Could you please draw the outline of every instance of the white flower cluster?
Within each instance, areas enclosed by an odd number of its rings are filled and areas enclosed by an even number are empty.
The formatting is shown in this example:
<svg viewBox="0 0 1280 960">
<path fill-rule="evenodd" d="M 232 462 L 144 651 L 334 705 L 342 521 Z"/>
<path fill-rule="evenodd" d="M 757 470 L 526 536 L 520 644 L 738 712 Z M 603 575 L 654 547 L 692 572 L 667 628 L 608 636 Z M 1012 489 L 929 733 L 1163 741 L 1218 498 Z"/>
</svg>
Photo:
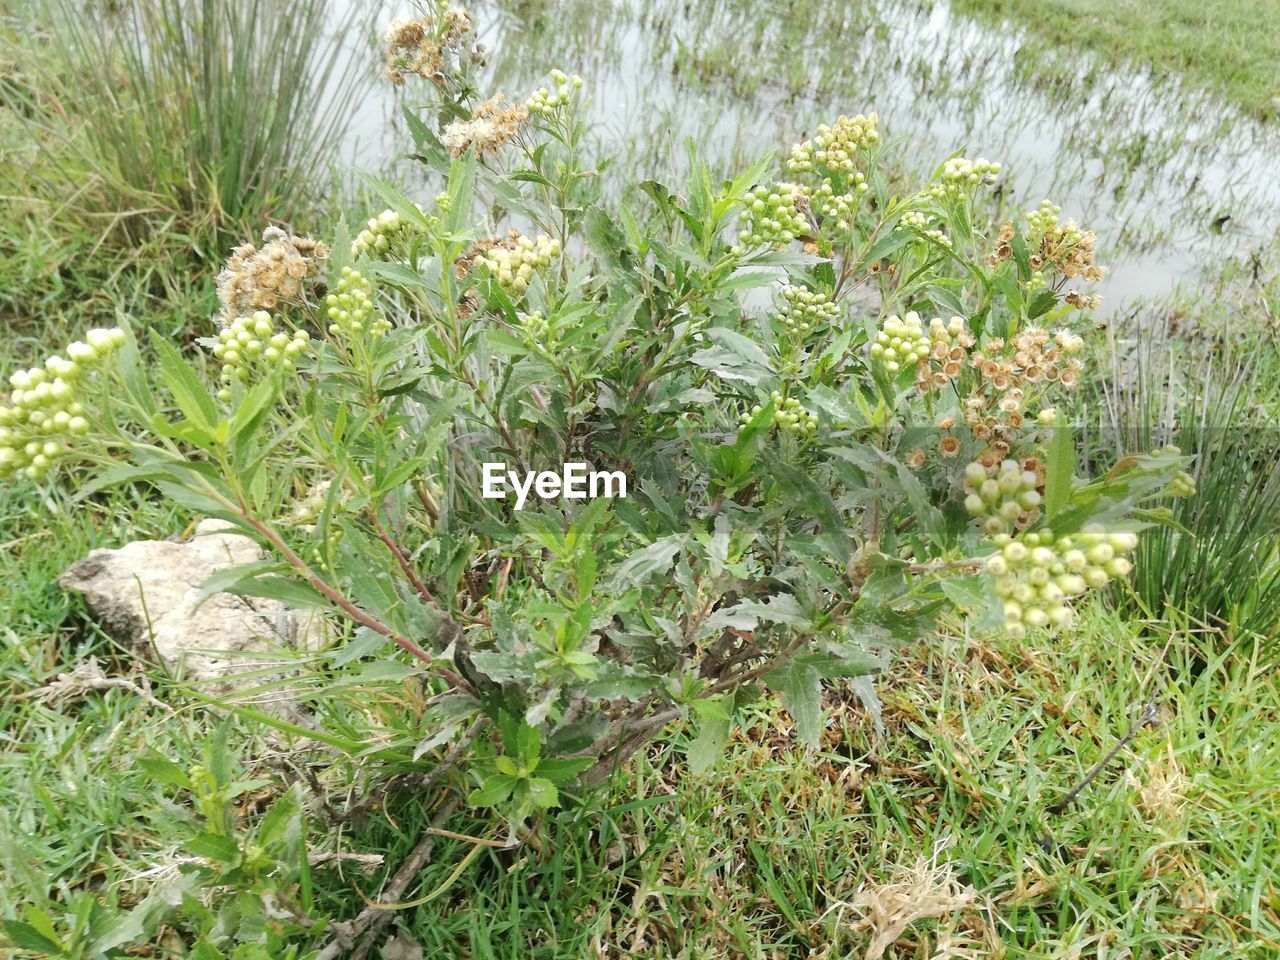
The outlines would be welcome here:
<svg viewBox="0 0 1280 960">
<path fill-rule="evenodd" d="M 67 345 L 66 358 L 58 355 L 50 356 L 42 366 L 14 372 L 8 380 L 12 389 L 8 406 L 0 405 L 0 479 L 19 472 L 31 480 L 41 480 L 66 452 L 66 437 L 85 435 L 91 428 L 83 398 L 83 386 L 86 375 L 98 368 L 126 343 L 126 334 L 120 328 L 104 329 L 91 329 L 82 340 Z"/>
<path fill-rule="evenodd" d="M 377 216 L 369 219 L 366 228 L 359 233 L 352 244 L 351 251 L 352 257 L 358 257 L 367 253 L 373 256 L 384 255 L 389 251 L 393 243 L 406 238 L 419 231 L 419 226 L 396 211 L 387 209 Z M 424 210 L 418 205 L 419 210 L 425 214 Z"/>
<path fill-rule="evenodd" d="M 910 211 L 903 215 L 902 221 L 903 225 L 912 230 L 922 237 L 931 240 L 948 247 L 952 247 L 952 241 L 941 229 L 934 227 L 931 218 L 922 211 Z"/>
<path fill-rule="evenodd" d="M 788 169 L 794 172 L 812 172 L 816 164 L 832 171 L 849 172 L 854 171 L 856 151 L 870 149 L 879 139 L 877 114 L 873 112 L 866 116 L 860 114 L 852 118 L 841 115 L 832 126 L 819 125 L 815 138 L 793 146 L 787 161 Z"/>
<path fill-rule="evenodd" d="M 1038 477 L 1033 471 L 1025 471 L 1015 460 L 1005 460 L 997 468 L 989 469 L 978 461 L 968 464 L 965 471 L 965 487 L 967 494 L 964 503 L 969 516 L 982 519 L 983 531 L 992 536 L 1008 532 L 1030 521 L 1030 513 L 1040 507 L 1041 497 L 1038 491 Z"/>
<path fill-rule="evenodd" d="M 1064 354 L 1072 355 L 1080 352 L 1084 346 L 1084 340 L 1082 336 L 1068 329 L 1062 329 L 1055 332 L 1054 339 Z"/>
<path fill-rule="evenodd" d="M 896 374 L 900 369 L 909 368 L 929 355 L 931 345 L 929 336 L 924 332 L 919 314 L 913 311 L 901 318 L 892 315 L 886 319 L 870 348 L 870 355 L 883 363 L 886 370 L 891 374 Z"/>
<path fill-rule="evenodd" d="M 800 204 L 808 205 L 808 199 L 803 187 L 789 183 L 777 183 L 772 189 L 763 185 L 757 187 L 746 197 L 746 212 L 745 221 L 739 233 L 739 249 L 763 246 L 776 246 L 788 244 L 807 232 L 809 228 L 806 220 L 800 210 Z"/>
<path fill-rule="evenodd" d="M 788 284 L 781 289 L 784 303 L 779 312 L 779 317 L 784 327 L 791 333 L 806 333 L 824 323 L 829 323 L 839 315 L 839 308 L 825 292 L 809 290 L 805 288 Z"/>
<path fill-rule="evenodd" d="M 929 336 L 933 340 L 949 341 L 960 336 L 966 328 L 965 318 L 958 316 L 952 316 L 949 320 L 945 321 L 938 317 L 931 319 L 929 325 Z"/>
<path fill-rule="evenodd" d="M 535 269 L 548 266 L 553 258 L 559 255 L 561 248 L 559 240 L 540 234 L 535 240 L 526 236 L 519 236 L 510 246 L 498 245 L 476 257 L 476 263 L 485 266 L 495 277 L 504 289 L 516 296 L 522 295 L 526 290 Z"/>
<path fill-rule="evenodd" d="M 332 292 L 325 297 L 327 315 L 331 322 L 328 327 L 329 334 L 336 336 L 356 337 L 366 332 L 374 336 L 381 336 L 391 329 L 391 323 L 378 313 L 373 301 L 374 290 L 372 282 L 352 267 L 347 266 L 342 269 L 340 277 Z"/>
<path fill-rule="evenodd" d="M 222 385 L 217 394 L 219 400 L 228 403 L 232 398 L 231 384 L 235 382 L 247 383 L 254 368 L 264 371 L 277 367 L 287 370 L 292 368 L 295 358 L 306 348 L 310 336 L 301 328 L 292 334 L 277 332 L 272 316 L 265 311 L 258 311 L 249 317 L 237 317 L 219 332 L 219 341 L 211 351 L 222 363 L 220 379 Z"/>
<path fill-rule="evenodd" d="M 850 178 L 854 186 L 852 193 L 836 193 L 830 182 L 825 181 L 814 191 L 813 203 L 824 222 L 834 220 L 842 232 L 850 229 L 858 203 L 859 197 L 867 192 L 869 188 L 862 173 L 856 171 Z"/>
<path fill-rule="evenodd" d="M 1055 539 L 1050 529 L 1027 533 L 1016 539 L 1005 533 L 992 538 L 998 549 L 986 562 L 987 570 L 996 577 L 996 592 L 1003 599 L 1006 630 L 1017 637 L 1023 635 L 1027 628 L 1062 627 L 1070 623 L 1073 615 L 1068 598 L 1083 594 L 1090 589 L 1102 589 L 1113 579 L 1127 576 L 1133 566 L 1126 556 L 1138 545 L 1138 534 L 1130 532 L 1107 533 L 1095 524 L 1080 533 Z"/>
<path fill-rule="evenodd" d="M 956 196 L 980 184 L 991 184 L 995 182 L 1001 170 L 1001 164 L 997 162 L 990 162 L 983 158 L 972 160 L 962 157 L 957 157 L 949 160 L 944 164 L 940 178 L 930 189 L 931 194 L 941 200 L 949 196 Z"/>
<path fill-rule="evenodd" d="M 545 117 L 553 114 L 561 108 L 569 109 L 573 98 L 573 92 L 583 87 L 583 79 L 577 75 L 570 76 L 558 69 L 553 69 L 550 75 L 555 88 L 542 87 L 532 93 L 525 103 L 525 108 L 532 114 Z"/>
</svg>

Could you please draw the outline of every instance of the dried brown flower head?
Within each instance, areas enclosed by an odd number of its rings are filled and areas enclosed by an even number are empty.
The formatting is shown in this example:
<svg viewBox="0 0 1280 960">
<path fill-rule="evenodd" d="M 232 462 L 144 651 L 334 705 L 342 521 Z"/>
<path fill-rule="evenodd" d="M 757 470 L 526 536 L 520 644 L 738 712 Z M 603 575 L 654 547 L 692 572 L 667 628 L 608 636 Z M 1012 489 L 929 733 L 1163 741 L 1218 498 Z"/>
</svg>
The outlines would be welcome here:
<svg viewBox="0 0 1280 960">
<path fill-rule="evenodd" d="M 280 304 L 297 301 L 303 291 L 304 281 L 315 273 L 317 261 L 328 257 L 328 247 L 319 241 L 290 235 L 275 227 L 268 227 L 263 234 L 264 243 L 261 249 L 249 242 L 235 248 L 216 280 L 217 295 L 222 306 L 219 318 L 222 323 L 233 317 L 250 315 L 257 310 L 274 311 Z"/>
</svg>

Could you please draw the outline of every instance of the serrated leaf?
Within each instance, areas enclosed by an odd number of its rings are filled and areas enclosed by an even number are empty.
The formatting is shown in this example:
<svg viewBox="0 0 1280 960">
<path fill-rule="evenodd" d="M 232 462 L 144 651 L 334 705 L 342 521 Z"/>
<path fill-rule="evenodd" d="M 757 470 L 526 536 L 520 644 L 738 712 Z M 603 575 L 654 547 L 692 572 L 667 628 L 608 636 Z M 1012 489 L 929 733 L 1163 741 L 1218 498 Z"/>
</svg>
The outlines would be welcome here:
<svg viewBox="0 0 1280 960">
<path fill-rule="evenodd" d="M 788 661 L 765 675 L 764 681 L 773 690 L 778 693 L 782 703 L 795 721 L 797 736 L 802 743 L 812 748 L 819 746 L 822 726 L 821 690 L 821 676 L 814 666 L 798 658 Z"/>
<path fill-rule="evenodd" d="M 19 947 L 54 956 L 64 956 L 64 948 L 61 942 L 52 941 L 41 934 L 31 925 L 22 921 L 11 920 L 3 922 L 3 930 L 7 938 Z"/>
<path fill-rule="evenodd" d="M 666 571 L 671 565 L 687 541 L 687 536 L 682 533 L 661 538 L 633 553 L 618 567 L 613 576 L 613 582 L 616 587 L 623 589 L 638 585 L 653 574 Z"/>
<path fill-rule="evenodd" d="M 185 841 L 184 847 L 191 853 L 196 856 L 221 862 L 232 863 L 240 856 L 239 847 L 233 839 L 210 831 L 203 831 Z"/>
<path fill-rule="evenodd" d="M 152 329 L 151 340 L 159 361 L 161 374 L 184 416 L 203 432 L 212 435 L 218 419 L 218 412 L 212 396 L 172 344 Z"/>
<path fill-rule="evenodd" d="M 499 774 L 495 774 L 488 777 L 482 786 L 474 791 L 468 796 L 468 801 L 471 805 L 481 807 L 493 807 L 505 802 L 512 794 L 518 781 Z"/>
<path fill-rule="evenodd" d="M 691 772 L 696 775 L 702 774 L 711 768 L 722 755 L 729 736 L 731 717 L 726 710 L 722 715 L 708 717 L 702 720 L 697 735 L 687 748 L 686 756 Z"/>
</svg>

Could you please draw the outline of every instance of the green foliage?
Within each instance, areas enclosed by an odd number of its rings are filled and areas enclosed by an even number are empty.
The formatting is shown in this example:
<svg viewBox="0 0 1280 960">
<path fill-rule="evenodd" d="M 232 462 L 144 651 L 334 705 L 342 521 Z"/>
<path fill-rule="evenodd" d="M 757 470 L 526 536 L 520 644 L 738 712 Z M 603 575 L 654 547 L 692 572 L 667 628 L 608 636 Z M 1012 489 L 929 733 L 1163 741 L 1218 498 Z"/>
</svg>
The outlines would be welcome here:
<svg viewBox="0 0 1280 960">
<path fill-rule="evenodd" d="M 269 217 L 285 222 L 314 216 L 339 143 L 362 83 L 360 63 L 333 33 L 356 32 L 356 13 L 335 19 L 327 3 L 310 0 L 285 7 L 259 0 L 160 0 L 87 6 L 70 0 L 32 0 L 0 32 L 0 62 L 20 64 L 0 81 L 5 122 L 0 130 L 0 180 L 16 229 L 0 237 L 4 308 L 29 321 L 42 307 L 80 310 L 128 277 L 126 287 L 169 300 L 191 295 L 184 277 L 195 264 L 207 269 Z"/>
<path fill-rule="evenodd" d="M 390 772 L 411 769 L 483 718 L 494 731 L 462 766 L 471 803 L 501 812 L 512 833 L 603 775 L 671 720 L 705 725 L 693 754 L 696 767 L 711 766 L 739 710 L 760 687 L 779 694 L 809 745 L 820 741 L 822 681 L 876 672 L 893 646 L 923 636 L 956 600 L 985 625 L 1005 617 L 1017 631 L 1067 625 L 1069 572 L 1051 555 L 1019 586 L 995 568 L 951 590 L 944 582 L 1042 542 L 1133 542 L 1134 510 L 1161 496 L 1182 459 L 1170 453 L 1128 460 L 1097 481 L 1070 481 L 1070 457 L 1044 451 L 1052 430 L 1028 414 L 1078 379 L 1080 336 L 1038 326 L 1046 313 L 1068 323 L 1067 280 L 1093 274 L 1093 236 L 1043 210 L 1025 237 L 1008 224 L 994 242 L 973 226 L 973 197 L 995 174 L 956 179 L 968 160 L 939 166 L 938 183 L 906 197 L 890 192 L 878 138 L 853 135 L 874 121 L 842 121 L 788 161 L 794 180 L 760 193 L 765 164 L 720 182 L 695 158 L 685 194 L 647 182 L 645 206 L 604 207 L 575 112 L 563 104 L 526 118 L 518 141 L 498 132 L 462 151 L 456 119 L 436 134 L 416 123 L 416 149 L 444 186 L 430 210 L 380 184 L 378 190 L 413 228 L 384 243 L 361 238 L 334 259 L 333 293 L 229 324 L 234 334 L 204 341 L 225 363 L 269 348 L 254 337 L 293 328 L 289 361 L 227 379 L 217 395 L 158 337 L 161 387 L 132 380 L 91 413 L 92 431 L 72 452 L 109 468 L 88 489 L 144 481 L 190 511 L 228 519 L 266 546 L 270 558 L 214 585 L 322 611 L 351 626 L 350 646 L 331 655 L 323 715 L 342 722 L 327 743 L 353 742 L 352 714 L 402 730 L 379 751 Z M 578 461 L 627 484 L 588 503 L 483 497 L 483 466 L 497 461 L 529 472 Z M 1008 463 L 1020 491 L 997 536 L 964 517 L 965 465 Z M 390 721 L 389 709 L 341 694 L 345 679 L 417 677 L 430 693 L 422 711 Z M 791 304 L 807 300 L 834 305 L 794 323 Z M 1040 506 L 1045 481 L 1055 507 L 1051 534 Z M 506 235 L 481 210 L 526 226 Z M 926 211 L 935 227 L 907 224 L 907 211 Z M 769 203 L 805 220 L 779 226 Z M 850 295 L 863 286 L 876 290 L 875 309 Z M 1027 621 L 1011 613 L 1010 596 L 1026 599 Z M 756 308 L 771 287 L 780 305 Z M 1099 587 L 1114 570 L 1098 558 Z M 15 405 L 11 420 L 40 417 Z M 821 214 L 827 193 L 845 200 Z M 387 644 L 409 659 L 385 660 Z"/>
<path fill-rule="evenodd" d="M 1166 523 L 1143 539 L 1135 556 L 1134 592 L 1142 610 L 1159 616 L 1171 605 L 1207 627 L 1274 637 L 1280 628 L 1280 459 L 1280 438 L 1274 425 L 1273 374 L 1267 362 L 1275 348 L 1262 339 L 1233 346 L 1216 355 L 1198 358 L 1193 351 L 1161 336 L 1149 336 L 1132 349 L 1113 345 L 1110 373 L 1092 446 L 1099 459 L 1173 440 L 1194 457 L 1192 475 L 1198 496 L 1170 503 Z"/>
<path fill-rule="evenodd" d="M 1269 18 L 1257 18 L 1258 8 L 1229 0 L 1159 0 L 1150 4 L 1110 3 L 1099 0 L 1069 0 L 1048 7 L 1025 0 L 959 0 L 958 9 L 999 18 L 1017 19 L 1033 32 L 1062 47 L 1096 49 L 1111 61 L 1134 62 L 1153 68 L 1158 74 L 1183 76 L 1218 91 L 1261 118 L 1274 118 L 1277 108 L 1274 64 L 1280 53 L 1280 31 Z"/>
<path fill-rule="evenodd" d="M 167 835 L 182 837 L 182 850 L 168 869 L 161 870 L 140 902 L 126 910 L 107 908 L 91 892 L 76 892 L 58 913 L 29 900 L 19 919 L 6 920 L 2 931 L 14 945 L 42 954 L 77 960 L 121 955 L 122 948 L 155 937 L 164 925 L 179 927 L 190 937 L 190 956 L 196 960 L 262 960 L 299 955 L 293 943 L 301 932 L 316 923 L 304 843 L 306 834 L 299 788 L 282 791 L 252 826 L 236 810 L 247 795 L 268 785 L 269 781 L 242 779 L 227 742 L 228 724 L 206 740 L 201 761 L 186 768 L 154 751 L 138 758 L 138 769 L 158 783 L 176 790 L 189 805 L 165 804 L 158 816 Z"/>
</svg>

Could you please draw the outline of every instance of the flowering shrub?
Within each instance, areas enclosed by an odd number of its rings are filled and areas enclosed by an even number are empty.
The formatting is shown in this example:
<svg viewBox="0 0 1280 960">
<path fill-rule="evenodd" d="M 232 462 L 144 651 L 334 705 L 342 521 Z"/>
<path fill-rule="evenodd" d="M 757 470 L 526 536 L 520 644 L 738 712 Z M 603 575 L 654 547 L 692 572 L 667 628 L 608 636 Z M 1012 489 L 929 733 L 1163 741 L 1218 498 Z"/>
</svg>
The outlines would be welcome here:
<svg viewBox="0 0 1280 960">
<path fill-rule="evenodd" d="M 207 344 L 224 368 L 216 396 L 166 342 L 156 340 L 162 383 L 149 384 L 122 333 L 89 338 L 94 376 L 71 376 L 55 362 L 15 378 L 0 469 L 39 478 L 63 456 L 59 430 L 78 435 L 76 457 L 103 470 L 94 484 L 149 482 L 193 510 L 232 521 L 264 545 L 269 556 L 210 586 L 321 610 L 350 627 L 349 639 L 330 655 L 327 678 L 382 659 L 386 700 L 368 696 L 374 677 L 326 697 L 318 717 L 340 700 L 343 730 L 362 714 L 394 771 L 423 770 L 447 755 L 457 787 L 516 826 L 607 771 L 667 723 L 687 721 L 694 769 L 714 762 L 739 707 L 761 687 L 781 697 L 803 742 L 818 742 L 822 681 L 883 671 L 892 646 L 929 635 L 940 617 L 959 611 L 979 630 L 1067 629 L 1077 597 L 1126 574 L 1139 529 L 1162 518 L 1156 498 L 1188 492 L 1176 450 L 1127 457 L 1102 479 L 1074 478 L 1071 430 L 1057 423 L 1051 397 L 1077 384 L 1088 321 L 1065 295 L 1068 279 L 1096 277 L 1092 237 L 1047 208 L 990 238 L 974 221 L 975 196 L 999 173 L 994 163 L 949 160 L 913 195 L 891 193 L 876 115 L 840 119 L 791 151 L 780 182 L 764 161 L 721 182 L 698 162 L 683 193 L 645 181 L 640 205 L 602 206 L 597 169 L 579 156 L 578 83 L 557 71 L 498 144 L 467 144 L 445 133 L 456 117 L 480 115 L 464 97 L 442 107 L 440 123 L 412 122 L 416 153 L 438 173 L 445 191 L 427 207 L 375 183 L 389 207 L 353 239 L 342 230 L 317 264 L 326 288 L 298 287 L 272 311 L 237 314 Z M 482 464 L 498 462 L 541 472 L 575 461 L 629 477 L 626 498 L 530 501 L 526 509 L 481 495 Z M 397 31 L 394 71 L 436 77 L 465 24 L 459 20 Z M 261 302 L 239 283 L 229 306 Z M 87 425 L 66 403 L 94 407 Z M 921 235 L 921 215 L 947 237 Z"/>
</svg>

